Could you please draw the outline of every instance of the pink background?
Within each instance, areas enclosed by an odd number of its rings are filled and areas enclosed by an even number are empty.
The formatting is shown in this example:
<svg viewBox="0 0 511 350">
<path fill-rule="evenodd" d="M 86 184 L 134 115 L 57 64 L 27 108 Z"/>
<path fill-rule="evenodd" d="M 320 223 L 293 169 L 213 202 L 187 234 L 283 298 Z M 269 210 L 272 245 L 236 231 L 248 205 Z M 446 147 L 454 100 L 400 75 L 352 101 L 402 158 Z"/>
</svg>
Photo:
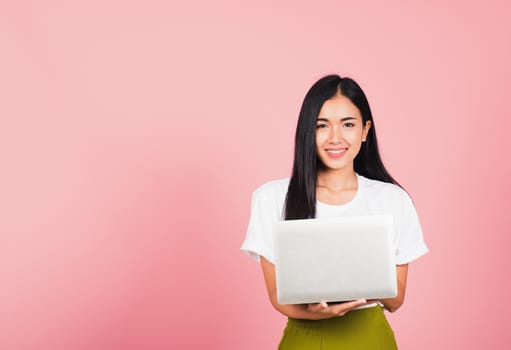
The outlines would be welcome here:
<svg viewBox="0 0 511 350">
<path fill-rule="evenodd" d="M 295 125 L 303 96 L 312 83 L 327 72 L 351 76 L 363 86 L 371 104 L 384 160 L 391 172 L 413 196 L 431 253 L 410 265 L 406 303 L 397 313 L 388 315 L 402 349 L 506 349 L 509 343 L 511 241 L 509 205 L 511 168 L 509 158 L 511 51 L 510 4 L 505 1 L 385 1 L 325 1 L 315 5 L 294 1 L 241 3 L 234 1 L 170 3 L 166 1 L 4 1 L 0 6 L 0 180 L 0 349 L 275 349 L 286 319 L 273 310 L 268 300 L 259 266 L 239 251 L 248 223 L 251 192 L 263 182 L 290 175 Z"/>
</svg>

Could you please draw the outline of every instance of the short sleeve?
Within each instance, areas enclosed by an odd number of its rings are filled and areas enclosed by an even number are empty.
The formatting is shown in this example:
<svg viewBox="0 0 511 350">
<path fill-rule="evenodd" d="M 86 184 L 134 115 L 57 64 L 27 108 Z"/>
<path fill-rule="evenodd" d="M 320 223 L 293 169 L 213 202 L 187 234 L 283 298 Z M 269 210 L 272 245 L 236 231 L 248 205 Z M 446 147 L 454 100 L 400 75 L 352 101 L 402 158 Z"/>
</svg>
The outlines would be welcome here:
<svg viewBox="0 0 511 350">
<path fill-rule="evenodd" d="M 422 228 L 415 208 L 411 199 L 407 193 L 403 191 L 401 211 L 397 224 L 397 241 L 396 264 L 406 264 L 416 259 L 429 252 L 429 250 L 424 241 Z"/>
<path fill-rule="evenodd" d="M 273 226 L 275 222 L 279 220 L 279 215 L 275 200 L 271 200 L 271 197 L 259 189 L 253 192 L 251 202 L 250 216 L 245 239 L 241 247 L 243 252 L 257 261 L 259 261 L 259 256 L 263 256 L 269 261 L 274 263 L 273 238 Z"/>
</svg>

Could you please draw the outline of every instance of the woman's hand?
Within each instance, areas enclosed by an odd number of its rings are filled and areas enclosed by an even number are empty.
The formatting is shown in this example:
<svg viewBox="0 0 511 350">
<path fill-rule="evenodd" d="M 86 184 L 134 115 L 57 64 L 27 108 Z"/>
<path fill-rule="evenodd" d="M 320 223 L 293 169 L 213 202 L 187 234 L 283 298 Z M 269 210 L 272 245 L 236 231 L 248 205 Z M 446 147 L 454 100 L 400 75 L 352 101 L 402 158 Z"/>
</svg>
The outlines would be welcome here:
<svg viewBox="0 0 511 350">
<path fill-rule="evenodd" d="M 307 311 L 311 314 L 311 318 L 316 320 L 329 318 L 339 316 L 343 316 L 348 312 L 360 306 L 365 305 L 369 302 L 364 299 L 360 299 L 354 301 L 338 303 L 334 303 L 330 305 L 323 301 L 319 303 L 315 304 L 307 304 Z"/>
</svg>

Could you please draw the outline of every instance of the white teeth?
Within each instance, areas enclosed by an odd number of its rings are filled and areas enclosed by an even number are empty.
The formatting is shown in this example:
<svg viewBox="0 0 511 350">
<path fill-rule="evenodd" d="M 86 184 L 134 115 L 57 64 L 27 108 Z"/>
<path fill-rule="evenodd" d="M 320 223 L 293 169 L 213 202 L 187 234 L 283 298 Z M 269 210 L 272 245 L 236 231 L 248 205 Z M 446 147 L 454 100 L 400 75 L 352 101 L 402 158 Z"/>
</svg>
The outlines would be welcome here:
<svg viewBox="0 0 511 350">
<path fill-rule="evenodd" d="M 344 150 L 338 150 L 334 151 L 332 150 L 326 151 L 333 154 L 339 154 L 345 151 L 347 149 L 342 149 Z"/>
</svg>

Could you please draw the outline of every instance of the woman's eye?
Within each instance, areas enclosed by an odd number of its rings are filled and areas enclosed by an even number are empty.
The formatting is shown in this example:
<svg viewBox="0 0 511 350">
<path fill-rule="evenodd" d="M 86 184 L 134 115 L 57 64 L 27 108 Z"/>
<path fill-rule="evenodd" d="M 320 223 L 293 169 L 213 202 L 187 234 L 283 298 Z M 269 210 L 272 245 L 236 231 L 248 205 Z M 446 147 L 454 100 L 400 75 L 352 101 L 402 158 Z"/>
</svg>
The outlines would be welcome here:
<svg viewBox="0 0 511 350">
<path fill-rule="evenodd" d="M 344 125 L 351 128 L 352 127 L 354 127 L 354 123 L 353 123 L 347 122 L 349 123 L 345 123 Z"/>
<path fill-rule="evenodd" d="M 328 126 L 325 124 L 320 124 L 316 126 L 318 127 L 316 128 L 320 128 Z"/>
</svg>

